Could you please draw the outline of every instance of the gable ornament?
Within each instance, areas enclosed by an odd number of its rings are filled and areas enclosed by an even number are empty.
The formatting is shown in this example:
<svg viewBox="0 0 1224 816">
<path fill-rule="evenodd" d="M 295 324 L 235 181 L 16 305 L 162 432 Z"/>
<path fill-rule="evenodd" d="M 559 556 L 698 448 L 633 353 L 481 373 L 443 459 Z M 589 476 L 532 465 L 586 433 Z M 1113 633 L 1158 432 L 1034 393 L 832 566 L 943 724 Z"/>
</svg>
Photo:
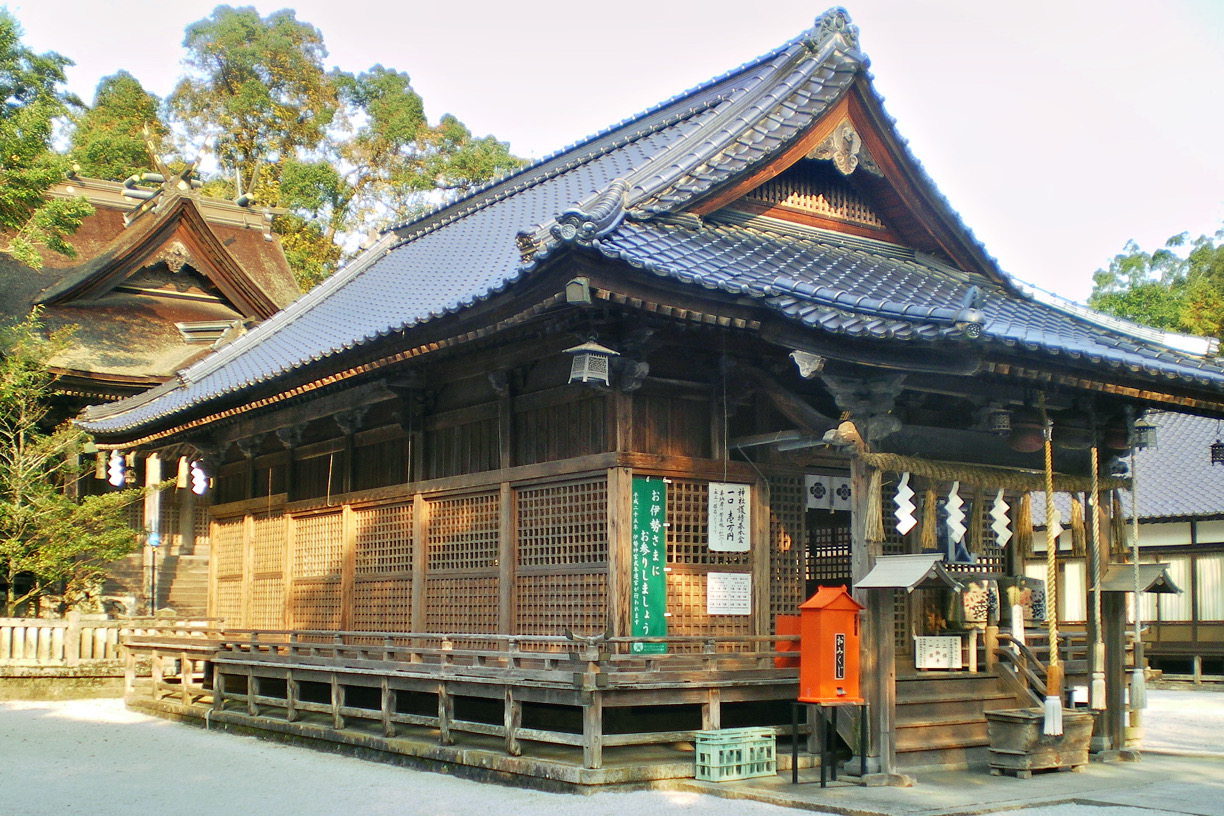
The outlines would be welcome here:
<svg viewBox="0 0 1224 816">
<path fill-rule="evenodd" d="M 843 121 L 834 128 L 833 132 L 808 153 L 807 159 L 831 160 L 840 173 L 848 176 L 860 167 L 866 172 L 879 177 L 884 175 L 862 145 L 862 139 L 850 121 Z"/>
</svg>

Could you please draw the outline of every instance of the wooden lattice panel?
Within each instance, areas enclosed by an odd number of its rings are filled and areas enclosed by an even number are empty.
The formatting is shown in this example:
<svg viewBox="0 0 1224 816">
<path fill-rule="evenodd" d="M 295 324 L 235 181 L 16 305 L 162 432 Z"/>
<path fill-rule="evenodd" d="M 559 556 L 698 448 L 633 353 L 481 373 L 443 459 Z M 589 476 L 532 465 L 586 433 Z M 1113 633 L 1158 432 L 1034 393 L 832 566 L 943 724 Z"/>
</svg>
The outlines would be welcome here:
<svg viewBox="0 0 1224 816">
<path fill-rule="evenodd" d="M 482 569 L 496 566 L 498 553 L 499 496 L 496 492 L 478 495 L 445 498 L 429 502 L 429 521 L 427 539 L 427 565 L 430 572 Z"/>
<path fill-rule="evenodd" d="M 607 625 L 607 576 L 605 572 L 594 573 L 522 574 L 516 578 L 515 633 L 530 635 L 563 635 L 567 628 L 580 635 L 592 635 L 604 632 Z"/>
<path fill-rule="evenodd" d="M 209 552 L 210 536 L 210 524 L 209 507 L 206 501 L 197 496 L 193 513 L 194 548 L 197 554 Z"/>
<path fill-rule="evenodd" d="M 172 551 L 177 552 L 182 542 L 180 519 L 179 497 L 176 491 L 171 490 L 163 493 L 163 497 L 159 520 L 159 531 L 161 545 L 166 553 Z"/>
<path fill-rule="evenodd" d="M 791 172 L 772 179 L 747 194 L 744 199 L 769 206 L 778 206 L 820 217 L 843 221 L 883 230 L 887 227 L 865 200 L 843 179 L 819 172 L 804 173 Z"/>
<path fill-rule="evenodd" d="M 315 578 L 340 575 L 342 566 L 343 548 L 342 529 L 342 513 L 335 512 L 330 514 L 307 515 L 296 518 L 295 523 L 293 562 L 293 577 L 298 578 Z"/>
<path fill-rule="evenodd" d="M 669 564 L 721 566 L 747 566 L 750 562 L 750 553 L 711 551 L 708 546 L 708 483 L 673 479 L 667 487 L 666 502 L 666 515 L 668 523 L 666 534 L 667 560 Z"/>
<path fill-rule="evenodd" d="M 796 615 L 799 604 L 805 601 L 806 533 L 805 481 L 803 476 L 776 477 L 770 481 L 770 606 L 769 625 L 773 627 L 776 615 Z"/>
<path fill-rule="evenodd" d="M 496 577 L 450 576 L 428 578 L 426 582 L 426 631 L 432 633 L 496 633 L 498 628 L 498 581 Z"/>
<path fill-rule="evenodd" d="M 707 569 L 694 569 L 674 568 L 666 575 L 667 597 L 667 610 L 671 613 L 666 622 L 668 636 L 736 636 L 752 634 L 752 615 L 723 615 L 711 616 L 706 614 L 707 582 Z"/>
<path fill-rule="evenodd" d="M 522 489 L 517 492 L 518 536 L 518 566 L 523 567 L 551 567 L 584 564 L 606 564 L 608 551 L 607 530 L 607 492 L 606 477 L 582 481 Z"/>
<path fill-rule="evenodd" d="M 413 556 L 413 506 L 409 502 L 393 505 L 359 509 L 353 512 L 356 539 L 355 572 L 358 576 L 407 572 L 411 572 Z"/>
<path fill-rule="evenodd" d="M 354 587 L 354 603 L 352 628 L 359 631 L 406 632 L 411 630 L 411 578 L 389 578 L 385 579 L 366 579 L 356 581 Z"/>
<path fill-rule="evenodd" d="M 309 629 L 336 630 L 341 629 L 341 586 L 338 580 L 295 580 L 292 585 L 288 617 L 294 629 Z"/>
<path fill-rule="evenodd" d="M 211 541 L 211 555 L 218 576 L 240 576 L 243 570 L 243 558 L 244 520 L 238 519 L 217 523 L 215 539 Z"/>
<path fill-rule="evenodd" d="M 284 580 L 280 575 L 255 577 L 252 582 L 252 603 L 250 627 L 258 629 L 284 629 Z"/>
<path fill-rule="evenodd" d="M 242 619 L 242 580 L 240 576 L 229 578 L 219 578 L 216 583 L 215 598 L 215 608 L 210 612 L 211 616 L 224 619 L 226 625 L 232 627 L 245 625 Z"/>
<path fill-rule="evenodd" d="M 844 512 L 832 513 L 817 509 L 813 524 L 809 526 L 809 554 L 806 571 L 807 581 L 827 583 L 841 581 L 849 583 L 851 579 L 851 545 L 850 514 Z"/>
<path fill-rule="evenodd" d="M 283 572 L 284 567 L 286 536 L 286 518 L 280 515 L 263 515 L 254 517 L 252 536 L 252 567 L 255 574 Z"/>
</svg>

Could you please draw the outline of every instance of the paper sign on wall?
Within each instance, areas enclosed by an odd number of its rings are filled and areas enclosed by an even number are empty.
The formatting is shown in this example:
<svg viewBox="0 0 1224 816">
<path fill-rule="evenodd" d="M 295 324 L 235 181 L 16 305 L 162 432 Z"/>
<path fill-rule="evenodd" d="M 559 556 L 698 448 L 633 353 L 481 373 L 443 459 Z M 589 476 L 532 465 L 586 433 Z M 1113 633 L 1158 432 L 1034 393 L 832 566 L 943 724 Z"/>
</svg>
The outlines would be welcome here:
<svg viewBox="0 0 1224 816">
<path fill-rule="evenodd" d="M 708 546 L 711 551 L 734 552 L 747 552 L 750 547 L 750 519 L 749 486 L 744 484 L 710 483 L 708 497 L 709 516 L 708 521 Z"/>
<path fill-rule="evenodd" d="M 706 612 L 710 615 L 751 615 L 751 575 L 747 573 L 720 573 L 712 572 L 707 574 Z"/>
</svg>

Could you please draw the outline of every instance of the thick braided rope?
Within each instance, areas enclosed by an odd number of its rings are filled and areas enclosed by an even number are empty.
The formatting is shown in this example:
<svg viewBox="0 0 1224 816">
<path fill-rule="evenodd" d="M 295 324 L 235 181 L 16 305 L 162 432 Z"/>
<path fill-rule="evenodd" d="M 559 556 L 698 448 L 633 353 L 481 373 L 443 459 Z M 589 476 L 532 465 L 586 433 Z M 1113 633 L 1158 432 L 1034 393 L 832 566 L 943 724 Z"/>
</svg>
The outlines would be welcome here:
<svg viewBox="0 0 1224 816">
<path fill-rule="evenodd" d="M 1056 559 L 1057 541 L 1054 528 L 1051 522 L 1056 510 L 1053 499 L 1054 490 L 1052 460 L 1052 446 L 1050 426 L 1045 407 L 1044 393 L 1040 397 L 1040 408 L 1044 430 L 1044 484 L 1047 517 L 1045 526 L 1047 579 L 1046 594 L 1046 617 L 1049 645 L 1049 665 L 1051 670 L 1059 665 L 1057 611 L 1057 564 Z"/>
<path fill-rule="evenodd" d="M 945 482 L 960 481 L 962 485 L 992 490 L 1002 489 L 1022 493 L 1042 490 L 1045 484 L 1045 476 L 1049 475 L 1053 481 L 1053 489 L 1059 492 L 1079 492 L 1089 489 L 1090 481 L 1082 477 L 1049 473 L 1044 475 L 1036 472 L 986 466 L 960 464 L 885 453 L 865 452 L 859 456 L 869 466 L 891 473 L 909 472 L 914 475 Z M 1101 481 L 1101 489 L 1130 489 L 1130 479 L 1107 478 Z"/>
</svg>

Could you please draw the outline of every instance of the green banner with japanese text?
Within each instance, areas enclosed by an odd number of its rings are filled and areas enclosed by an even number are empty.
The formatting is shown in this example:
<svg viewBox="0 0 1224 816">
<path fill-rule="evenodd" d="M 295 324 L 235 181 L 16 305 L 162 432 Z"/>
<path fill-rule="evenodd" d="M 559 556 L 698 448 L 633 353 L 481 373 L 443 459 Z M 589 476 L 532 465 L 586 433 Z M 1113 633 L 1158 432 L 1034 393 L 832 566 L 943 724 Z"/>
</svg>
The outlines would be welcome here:
<svg viewBox="0 0 1224 816">
<path fill-rule="evenodd" d="M 664 567 L 666 556 L 665 536 L 666 484 L 661 477 L 634 477 L 632 489 L 632 519 L 633 553 L 631 573 L 630 636 L 665 636 L 667 632 L 665 615 L 666 603 L 666 588 Z M 666 653 L 666 643 L 632 643 L 632 653 Z"/>
</svg>

